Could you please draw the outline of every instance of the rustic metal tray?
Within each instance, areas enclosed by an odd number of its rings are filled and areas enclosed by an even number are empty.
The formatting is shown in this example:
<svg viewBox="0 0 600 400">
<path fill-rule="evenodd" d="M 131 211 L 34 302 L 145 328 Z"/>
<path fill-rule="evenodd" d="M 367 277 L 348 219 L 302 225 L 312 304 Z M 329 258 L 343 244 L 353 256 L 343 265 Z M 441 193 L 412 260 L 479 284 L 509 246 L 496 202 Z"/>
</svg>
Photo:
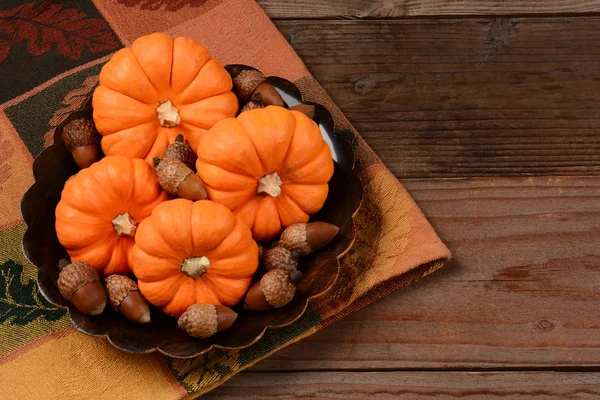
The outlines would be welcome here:
<svg viewBox="0 0 600 400">
<path fill-rule="evenodd" d="M 47 148 L 34 160 L 33 167 L 35 182 L 23 197 L 21 204 L 22 217 L 27 226 L 23 239 L 23 250 L 27 259 L 38 268 L 38 285 L 43 296 L 54 305 L 68 309 L 72 323 L 80 331 L 89 335 L 106 337 L 116 347 L 127 352 L 142 353 L 157 351 L 174 358 L 185 358 L 198 356 L 214 347 L 224 349 L 238 349 L 250 346 L 261 338 L 268 329 L 277 329 L 291 324 L 302 316 L 311 300 L 327 291 L 336 280 L 340 267 L 338 258 L 348 251 L 354 241 L 355 229 L 352 217 L 359 207 L 362 199 L 362 186 L 354 171 L 354 154 L 351 146 L 344 138 L 336 134 L 330 112 L 321 105 L 315 104 L 316 112 L 314 117 L 332 151 L 334 162 L 334 173 L 330 183 L 330 192 L 323 208 L 311 217 L 311 221 L 325 221 L 340 227 L 340 232 L 334 241 L 325 248 L 301 260 L 300 267 L 304 275 L 293 301 L 285 307 L 264 312 L 254 312 L 243 309 L 239 304 L 235 309 L 239 316 L 232 328 L 206 339 L 194 339 L 178 328 L 176 320 L 165 315 L 158 309 L 152 308 L 152 322 L 148 324 L 136 324 L 128 320 L 108 307 L 102 315 L 90 316 L 82 314 L 62 297 L 57 288 L 58 260 L 69 256 L 58 241 L 55 229 L 55 212 L 65 181 L 79 170 L 62 142 L 62 130 L 69 121 L 76 118 L 92 118 L 92 106 L 89 98 L 82 110 L 73 113 L 57 127 L 54 133 L 54 144 Z M 288 107 L 302 102 L 302 94 L 291 82 L 277 77 L 269 77 L 268 80 L 282 95 Z M 251 68 L 244 66 L 228 66 L 228 68 Z"/>
</svg>

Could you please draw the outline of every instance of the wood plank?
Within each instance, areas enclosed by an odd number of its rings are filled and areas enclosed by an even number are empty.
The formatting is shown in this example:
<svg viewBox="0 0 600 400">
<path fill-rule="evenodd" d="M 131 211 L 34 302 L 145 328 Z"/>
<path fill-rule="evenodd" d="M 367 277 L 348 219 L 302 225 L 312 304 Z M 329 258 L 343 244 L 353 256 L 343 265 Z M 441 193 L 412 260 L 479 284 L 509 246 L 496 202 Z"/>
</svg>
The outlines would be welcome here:
<svg viewBox="0 0 600 400">
<path fill-rule="evenodd" d="M 486 399 L 500 397 L 504 399 L 568 399 L 597 398 L 600 394 L 600 373 L 532 372 L 372 372 L 322 372 L 318 373 L 242 373 L 207 395 L 207 399 L 307 399 L 394 399 L 398 398 L 407 399 Z"/>
<path fill-rule="evenodd" d="M 580 14 L 600 12 L 600 1 L 596 0 L 471 0 L 463 1 L 433 0 L 379 0 L 375 1 L 353 0 L 258 0 L 258 2 L 271 18 L 395 18 L 434 16 L 494 15 Z"/>
<path fill-rule="evenodd" d="M 400 178 L 424 178 L 523 175 L 600 175 L 600 17 L 572 18 L 494 18 L 388 21 L 279 21 L 277 25 L 303 59 L 310 70 L 366 140 L 394 173 Z"/>
<path fill-rule="evenodd" d="M 254 370 L 410 369 L 483 368 L 600 367 L 600 190 L 600 178 L 537 177 L 460 180 L 411 180 L 403 182 L 453 253 L 453 261 L 443 269 L 415 284 L 403 289 L 258 363 Z"/>
</svg>

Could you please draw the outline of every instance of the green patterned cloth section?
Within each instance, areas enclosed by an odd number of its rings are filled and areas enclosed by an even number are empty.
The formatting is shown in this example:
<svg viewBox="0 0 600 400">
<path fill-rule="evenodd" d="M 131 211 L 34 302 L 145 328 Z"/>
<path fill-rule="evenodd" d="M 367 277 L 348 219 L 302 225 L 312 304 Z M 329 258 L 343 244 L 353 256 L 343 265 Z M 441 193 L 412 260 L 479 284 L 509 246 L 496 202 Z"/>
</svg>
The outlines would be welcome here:
<svg viewBox="0 0 600 400">
<path fill-rule="evenodd" d="M 24 259 L 21 250 L 21 240 L 26 227 L 22 225 L 5 231 L 0 231 L 0 338 L 0 356 L 4 355 L 48 333 L 65 329 L 71 326 L 65 310 L 56 307 L 47 302 L 38 292 L 36 280 L 37 269 Z"/>
</svg>

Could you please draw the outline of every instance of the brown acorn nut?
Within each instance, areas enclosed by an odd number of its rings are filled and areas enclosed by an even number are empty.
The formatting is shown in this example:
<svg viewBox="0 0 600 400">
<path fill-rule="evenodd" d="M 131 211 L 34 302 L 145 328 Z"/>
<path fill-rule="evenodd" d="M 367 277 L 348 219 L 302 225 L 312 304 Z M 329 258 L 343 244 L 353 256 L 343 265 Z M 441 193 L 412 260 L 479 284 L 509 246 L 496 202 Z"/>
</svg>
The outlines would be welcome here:
<svg viewBox="0 0 600 400">
<path fill-rule="evenodd" d="M 311 223 L 303 223 L 293 224 L 284 230 L 279 241 L 279 246 L 287 249 L 291 251 L 295 250 L 299 251 L 300 256 L 305 256 L 316 250 L 320 249 L 332 241 L 339 231 L 339 228 L 334 225 L 323 222 L 313 222 Z"/>
<path fill-rule="evenodd" d="M 203 200 L 207 198 L 206 188 L 200 179 L 192 170 L 179 160 L 168 158 L 160 159 L 156 156 L 153 160 L 157 177 L 162 188 L 169 193 L 179 197 L 195 201 L 198 200 Z"/>
<path fill-rule="evenodd" d="M 70 263 L 64 259 L 59 262 L 60 273 L 57 284 L 61 294 L 66 300 L 70 302 L 81 312 L 88 315 L 97 315 L 102 313 L 107 303 L 107 295 L 105 290 L 100 281 L 100 277 L 94 267 L 82 261 L 77 261 Z"/>
<path fill-rule="evenodd" d="M 114 310 L 119 312 L 132 321 L 138 323 L 146 323 L 151 322 L 150 309 L 148 304 L 139 291 L 137 283 L 128 277 L 120 275 L 110 275 L 105 279 L 106 289 L 111 306 Z"/>
<path fill-rule="evenodd" d="M 262 277 L 260 281 L 255 283 L 249 290 L 246 295 L 244 302 L 244 308 L 254 311 L 263 311 L 275 308 L 279 308 L 285 306 L 293 299 L 296 289 L 296 284 L 302 279 L 302 273 L 296 270 L 291 273 L 282 269 L 275 269 L 268 272 Z"/>
<path fill-rule="evenodd" d="M 265 81 L 266 82 L 260 83 L 256 89 L 255 88 L 254 94 L 260 94 L 262 99 L 262 105 L 265 107 L 271 105 L 277 106 L 284 107 L 285 104 L 280 94 L 272 85 Z"/>
<path fill-rule="evenodd" d="M 95 127 L 92 121 L 82 118 L 73 120 L 66 125 L 63 129 L 62 137 L 66 148 L 72 155 L 75 161 L 80 168 L 87 168 L 95 162 L 100 160 L 101 153 L 99 148 L 100 136 Z"/>
<path fill-rule="evenodd" d="M 254 102 L 265 107 L 270 105 L 274 105 L 283 107 L 285 104 L 281 96 L 273 86 L 267 82 L 265 77 L 260 71 L 252 70 L 242 70 L 233 77 L 233 91 L 237 96 L 242 104 L 252 100 L 252 95 L 259 94 L 261 97 L 261 102 Z M 257 109 L 256 104 L 253 107 Z"/>
<path fill-rule="evenodd" d="M 313 119 L 315 114 L 315 106 L 307 104 L 298 104 L 288 108 L 288 110 L 293 111 L 297 111 L 302 113 L 306 115 L 308 118 Z"/>
<path fill-rule="evenodd" d="M 181 161 L 193 171 L 195 171 L 195 164 L 197 156 L 190 146 L 186 143 L 182 134 L 178 134 L 175 139 L 174 143 L 170 144 L 166 149 L 163 155 L 163 158 L 176 159 Z"/>
<path fill-rule="evenodd" d="M 300 255 L 299 251 L 295 250 L 291 251 L 285 248 L 281 247 L 274 247 L 265 252 L 263 259 L 264 264 L 267 271 L 275 269 L 282 269 L 291 272 L 296 270 L 298 265 L 298 259 Z"/>
<path fill-rule="evenodd" d="M 210 304 L 204 304 L 199 303 L 189 306 L 185 312 L 178 318 L 178 326 L 185 331 L 191 336 L 198 338 L 206 338 L 211 336 L 228 328 L 233 324 L 237 317 L 237 313 L 227 307 L 221 305 L 217 306 Z"/>
</svg>

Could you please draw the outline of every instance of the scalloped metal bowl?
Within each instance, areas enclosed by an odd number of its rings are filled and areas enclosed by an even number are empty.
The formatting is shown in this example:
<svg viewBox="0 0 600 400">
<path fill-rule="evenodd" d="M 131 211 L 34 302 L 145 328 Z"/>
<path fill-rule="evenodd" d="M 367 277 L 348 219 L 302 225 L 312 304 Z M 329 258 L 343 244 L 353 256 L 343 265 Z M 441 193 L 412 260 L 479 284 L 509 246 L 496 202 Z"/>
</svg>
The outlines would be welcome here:
<svg viewBox="0 0 600 400">
<path fill-rule="evenodd" d="M 58 260 L 68 255 L 56 237 L 54 212 L 66 180 L 77 172 L 78 168 L 65 148 L 62 139 L 62 128 L 73 118 L 92 117 L 91 100 L 81 110 L 72 114 L 55 129 L 54 144 L 43 151 L 33 162 L 35 182 L 23 197 L 21 205 L 22 216 L 27 226 L 23 239 L 23 251 L 28 260 L 38 268 L 38 285 L 43 296 L 54 305 L 68 309 L 72 323 L 80 331 L 89 335 L 106 337 L 116 347 L 126 352 L 143 353 L 158 351 L 173 358 L 186 358 L 198 356 L 214 347 L 225 349 L 238 349 L 250 346 L 261 338 L 267 329 L 277 329 L 292 323 L 302 316 L 311 300 L 327 291 L 336 280 L 340 267 L 337 259 L 350 248 L 354 239 L 355 229 L 352 217 L 360 205 L 362 197 L 362 188 L 359 180 L 353 171 L 354 155 L 350 146 L 342 137 L 335 134 L 331 115 L 322 105 L 317 105 L 314 119 L 319 125 L 325 139 L 331 147 L 335 163 L 334 175 L 330 183 L 330 194 L 322 210 L 311 217 L 311 221 L 324 221 L 340 226 L 340 233 L 330 245 L 312 255 L 301 260 L 300 267 L 305 275 L 292 302 L 285 307 L 264 312 L 251 312 L 237 305 L 238 318 L 231 328 L 208 339 L 194 339 L 178 328 L 176 320 L 166 316 L 158 309 L 152 309 L 152 323 L 140 325 L 131 322 L 109 308 L 100 316 L 85 316 L 63 299 L 57 288 Z M 271 76 L 268 80 L 280 91 L 288 106 L 300 103 L 302 99 L 300 92 L 291 82 Z"/>
</svg>

